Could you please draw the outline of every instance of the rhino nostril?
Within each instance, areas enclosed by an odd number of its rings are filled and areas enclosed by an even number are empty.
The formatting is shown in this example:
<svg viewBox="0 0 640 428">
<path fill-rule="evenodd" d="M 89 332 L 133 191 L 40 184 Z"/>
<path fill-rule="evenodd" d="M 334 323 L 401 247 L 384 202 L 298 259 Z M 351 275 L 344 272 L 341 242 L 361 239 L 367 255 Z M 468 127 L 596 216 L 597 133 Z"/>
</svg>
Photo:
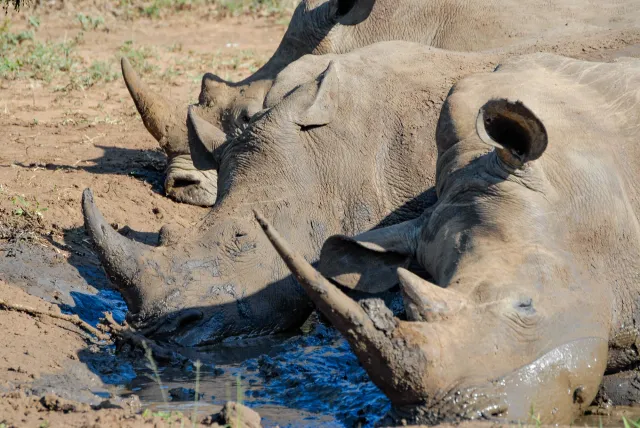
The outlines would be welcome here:
<svg viewBox="0 0 640 428">
<path fill-rule="evenodd" d="M 585 394 L 586 394 L 585 390 L 583 386 L 580 386 L 574 390 L 573 397 L 573 402 L 577 404 L 583 404 L 585 401 Z"/>
<path fill-rule="evenodd" d="M 181 178 L 173 180 L 171 187 L 175 189 L 183 188 L 200 184 L 200 181 L 198 180 L 186 178 Z"/>
</svg>

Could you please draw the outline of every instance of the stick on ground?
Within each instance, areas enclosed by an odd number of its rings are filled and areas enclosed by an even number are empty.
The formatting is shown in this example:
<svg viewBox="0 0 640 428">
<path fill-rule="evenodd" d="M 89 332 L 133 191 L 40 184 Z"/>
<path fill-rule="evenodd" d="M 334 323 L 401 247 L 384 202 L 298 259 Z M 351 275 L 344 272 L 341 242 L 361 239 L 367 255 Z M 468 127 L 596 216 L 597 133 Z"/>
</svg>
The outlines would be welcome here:
<svg viewBox="0 0 640 428">
<path fill-rule="evenodd" d="M 69 315 L 40 310 L 16 304 L 9 303 L 0 298 L 0 309 L 26 313 L 30 315 L 39 317 L 41 316 L 45 316 L 66 321 L 75 325 L 95 336 L 100 340 L 107 340 L 111 338 L 109 336 L 101 332 L 84 321 L 80 319 L 77 315 Z"/>
</svg>

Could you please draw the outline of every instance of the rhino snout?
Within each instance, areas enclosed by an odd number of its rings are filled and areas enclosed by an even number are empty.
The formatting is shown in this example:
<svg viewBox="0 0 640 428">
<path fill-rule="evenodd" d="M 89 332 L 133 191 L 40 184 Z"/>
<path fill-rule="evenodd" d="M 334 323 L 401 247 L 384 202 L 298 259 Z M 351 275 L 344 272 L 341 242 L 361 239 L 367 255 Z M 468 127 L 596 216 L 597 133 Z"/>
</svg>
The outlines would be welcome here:
<svg viewBox="0 0 640 428">
<path fill-rule="evenodd" d="M 166 195 L 179 202 L 206 207 L 214 205 L 216 201 L 217 191 L 217 172 L 214 170 L 198 170 L 194 165 L 189 155 L 177 156 L 169 161 L 165 183 L 165 191 Z"/>
</svg>

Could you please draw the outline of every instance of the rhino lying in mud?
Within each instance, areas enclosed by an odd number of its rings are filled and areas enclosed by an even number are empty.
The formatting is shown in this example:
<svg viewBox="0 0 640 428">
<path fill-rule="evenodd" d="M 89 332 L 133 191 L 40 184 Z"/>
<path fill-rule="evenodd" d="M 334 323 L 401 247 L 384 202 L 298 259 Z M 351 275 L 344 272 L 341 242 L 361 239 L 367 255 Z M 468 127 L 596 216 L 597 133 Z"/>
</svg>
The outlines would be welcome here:
<svg viewBox="0 0 640 428">
<path fill-rule="evenodd" d="M 105 269 L 129 305 L 129 321 L 150 336 L 188 346 L 210 343 L 228 336 L 271 333 L 300 326 L 312 311 L 312 304 L 254 222 L 252 208 L 264 211 L 309 261 L 316 261 L 325 238 L 335 233 L 357 234 L 381 224 L 392 224 L 417 217 L 436 199 L 434 190 L 436 149 L 432 142 L 440 106 L 453 82 L 471 70 L 491 70 L 498 60 L 484 55 L 447 52 L 407 42 L 385 42 L 343 55 L 308 56 L 292 64 L 279 75 L 265 102 L 269 108 L 256 117 L 239 137 L 225 139 L 224 133 L 191 112 L 192 127 L 202 140 L 194 148 L 208 148 L 212 153 L 201 154 L 219 165 L 220 198 L 197 230 L 177 233 L 174 228 L 162 228 L 159 247 L 154 248 L 130 241 L 113 230 L 100 214 L 89 191 L 82 196 L 85 227 L 94 240 Z"/>
<path fill-rule="evenodd" d="M 394 417 L 425 423 L 458 418 L 497 418 L 527 420 L 532 410 L 546 423 L 568 423 L 592 402 L 604 374 L 632 368 L 640 362 L 638 321 L 640 240 L 640 196 L 637 185 L 640 178 L 640 103 L 640 60 L 625 59 L 617 63 L 590 63 L 548 54 L 535 54 L 508 61 L 493 73 L 475 74 L 455 84 L 443 106 L 436 134 L 438 153 L 436 184 L 438 201 L 417 219 L 352 237 L 330 237 L 323 247 L 319 270 L 347 288 L 388 288 L 400 282 L 409 321 L 396 320 L 385 307 L 371 303 L 358 305 L 306 263 L 261 219 L 262 224 L 279 252 L 321 311 L 343 333 L 370 376 L 394 404 Z M 414 257 L 433 279 L 433 283 L 404 269 L 407 258 Z"/>
<path fill-rule="evenodd" d="M 640 0 L 618 0 L 608 3 L 607 8 L 594 4 L 576 6 L 575 0 L 532 0 L 525 2 L 517 0 L 502 0 L 453 2 L 441 0 L 304 0 L 296 8 L 288 28 L 279 46 L 269 61 L 253 75 L 238 83 L 227 82 L 212 74 L 206 74 L 203 78 L 197 113 L 227 133 L 234 134 L 248 124 L 251 117 L 263 108 L 263 101 L 277 74 L 289 64 L 307 54 L 347 53 L 355 49 L 386 40 L 399 40 L 410 41 L 444 49 L 460 51 L 478 51 L 507 46 L 523 40 L 561 32 L 565 34 L 592 32 L 598 29 L 637 27 L 640 20 Z M 165 182 L 165 193 L 176 201 L 209 207 L 215 203 L 217 194 L 216 165 L 212 164 L 208 170 L 199 170 L 193 166 L 189 153 L 186 107 L 178 106 L 149 91 L 137 77 L 125 58 L 123 64 L 123 75 L 146 127 L 159 142 L 169 159 Z"/>
</svg>

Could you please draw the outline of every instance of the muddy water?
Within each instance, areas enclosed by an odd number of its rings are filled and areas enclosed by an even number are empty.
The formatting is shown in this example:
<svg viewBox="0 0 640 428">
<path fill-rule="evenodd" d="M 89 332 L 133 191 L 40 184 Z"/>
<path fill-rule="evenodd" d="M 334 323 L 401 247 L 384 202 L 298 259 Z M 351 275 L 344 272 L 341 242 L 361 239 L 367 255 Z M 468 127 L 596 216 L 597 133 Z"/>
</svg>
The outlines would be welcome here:
<svg viewBox="0 0 640 428">
<path fill-rule="evenodd" d="M 230 400 L 240 401 L 258 411 L 263 418 L 263 426 L 320 427 L 372 427 L 389 409 L 389 403 L 385 396 L 371 383 L 347 344 L 336 331 L 319 321 L 314 315 L 298 334 L 226 342 L 201 352 L 187 354 L 191 361 L 202 360 L 198 388 L 201 397 L 196 404 L 193 397 L 197 377 L 192 361 L 179 366 L 158 367 L 159 382 L 145 360 L 127 361 L 114 354 L 111 374 L 101 374 L 102 379 L 113 385 L 109 394 L 125 397 L 134 394 L 138 396 L 143 406 L 154 411 L 180 411 L 187 414 L 195 412 L 202 417 L 217 412 L 222 404 Z M 123 317 L 126 308 L 117 293 L 103 290 L 96 295 L 77 302 L 76 311 L 84 307 L 84 319 L 97 322 L 98 315 L 94 311 L 114 310 L 117 318 Z M 621 427 L 623 417 L 635 421 L 640 419 L 640 408 L 614 408 L 610 415 L 587 415 L 574 422 L 573 426 Z"/>
<path fill-rule="evenodd" d="M 212 413 L 228 400 L 241 400 L 258 411 L 264 419 L 265 426 L 316 426 L 320 427 L 371 426 L 389 410 L 389 403 L 382 393 L 370 382 L 346 343 L 334 330 L 316 321 L 307 325 L 307 331 L 298 336 L 260 339 L 224 344 L 200 354 L 191 356 L 203 360 L 198 391 L 203 395 L 196 407 L 191 397 L 178 397 L 176 388 L 195 389 L 196 371 L 190 363 L 178 368 L 160 368 L 161 388 L 150 370 L 138 368 L 136 378 L 114 391 L 119 395 L 137 394 L 144 406 L 159 411 L 178 410 L 190 414 L 195 408 L 198 413 L 204 415 Z"/>
</svg>

